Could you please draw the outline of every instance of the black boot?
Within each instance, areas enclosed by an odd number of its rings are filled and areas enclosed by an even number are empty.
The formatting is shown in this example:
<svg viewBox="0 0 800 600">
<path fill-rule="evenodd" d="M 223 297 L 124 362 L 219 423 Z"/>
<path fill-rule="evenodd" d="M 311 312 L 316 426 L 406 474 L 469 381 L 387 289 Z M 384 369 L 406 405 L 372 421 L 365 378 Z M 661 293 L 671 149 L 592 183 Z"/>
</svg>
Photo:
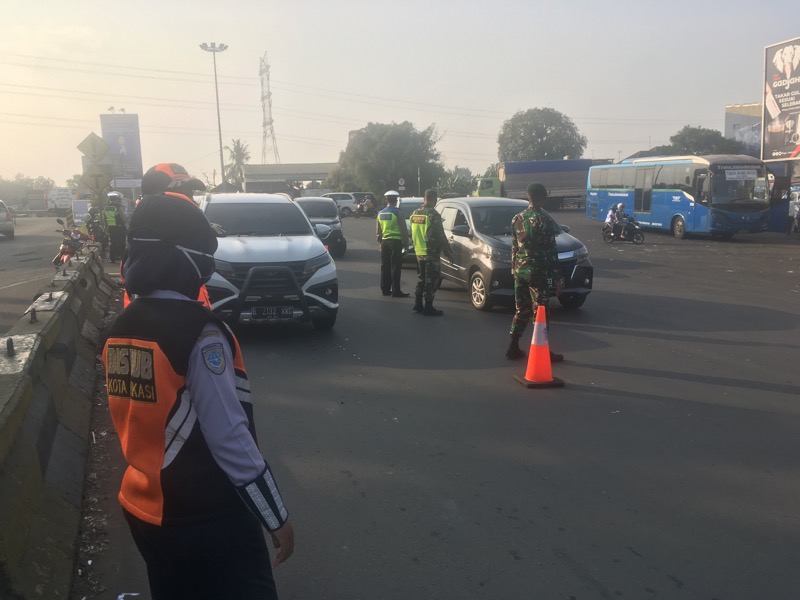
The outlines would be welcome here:
<svg viewBox="0 0 800 600">
<path fill-rule="evenodd" d="M 422 313 L 424 309 L 423 308 L 423 303 L 422 296 L 423 295 L 419 294 L 415 296 L 415 303 L 412 308 L 413 311 L 418 313 Z"/>
<path fill-rule="evenodd" d="M 519 348 L 519 343 L 520 335 L 511 335 L 509 346 L 505 355 L 509 360 L 515 360 L 526 356 L 525 352 Z"/>
<path fill-rule="evenodd" d="M 422 314 L 425 316 L 443 316 L 443 311 L 435 309 L 432 304 L 433 300 L 426 300 Z"/>
</svg>

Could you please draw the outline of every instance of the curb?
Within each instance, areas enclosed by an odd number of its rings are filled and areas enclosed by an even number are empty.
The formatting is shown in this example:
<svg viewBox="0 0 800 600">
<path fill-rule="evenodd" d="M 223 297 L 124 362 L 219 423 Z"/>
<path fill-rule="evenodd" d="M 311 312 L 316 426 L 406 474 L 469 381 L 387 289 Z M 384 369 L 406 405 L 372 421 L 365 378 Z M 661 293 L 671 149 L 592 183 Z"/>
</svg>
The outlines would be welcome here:
<svg viewBox="0 0 800 600">
<path fill-rule="evenodd" d="M 68 598 L 80 520 L 85 466 L 90 436 L 91 400 L 95 378 L 96 350 L 106 306 L 113 292 L 113 283 L 105 275 L 99 258 L 93 253 L 83 258 L 72 259 L 76 266 L 56 275 L 48 286 L 42 288 L 25 314 L 0 341 L 0 501 L 0 597 L 24 600 L 44 598 Z M 9 343 L 13 345 L 13 356 L 9 352 Z"/>
</svg>

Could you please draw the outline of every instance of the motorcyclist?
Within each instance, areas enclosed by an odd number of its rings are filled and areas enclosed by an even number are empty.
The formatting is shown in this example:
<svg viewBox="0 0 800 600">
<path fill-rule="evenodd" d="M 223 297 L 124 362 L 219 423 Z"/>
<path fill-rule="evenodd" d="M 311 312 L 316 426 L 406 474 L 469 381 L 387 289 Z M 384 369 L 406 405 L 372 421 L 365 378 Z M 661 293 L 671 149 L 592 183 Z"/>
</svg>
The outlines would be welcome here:
<svg viewBox="0 0 800 600">
<path fill-rule="evenodd" d="M 626 205 L 622 202 L 617 205 L 617 209 L 615 215 L 615 226 L 614 235 L 620 239 L 626 239 L 629 229 L 629 224 L 630 216 L 624 212 Z"/>
<path fill-rule="evenodd" d="M 372 201 L 369 197 L 365 197 L 359 204 L 357 208 L 358 212 L 363 215 L 369 216 L 375 209 L 374 203 Z"/>
</svg>

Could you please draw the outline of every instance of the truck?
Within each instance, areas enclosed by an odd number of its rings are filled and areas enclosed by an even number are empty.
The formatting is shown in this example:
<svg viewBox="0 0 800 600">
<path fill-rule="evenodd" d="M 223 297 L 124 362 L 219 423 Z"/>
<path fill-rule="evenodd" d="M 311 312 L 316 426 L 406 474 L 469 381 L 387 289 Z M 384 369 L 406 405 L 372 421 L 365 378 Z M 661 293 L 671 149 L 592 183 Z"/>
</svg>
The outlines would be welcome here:
<svg viewBox="0 0 800 600">
<path fill-rule="evenodd" d="M 72 209 L 72 204 L 73 200 L 78 199 L 78 192 L 77 188 L 62 187 L 64 188 L 53 188 L 46 191 L 47 205 L 47 211 L 58 216 L 66 216 Z"/>
<path fill-rule="evenodd" d="M 585 202 L 589 168 L 595 165 L 612 163 L 613 159 L 566 159 L 562 160 L 544 160 L 500 163 L 498 167 L 498 177 L 479 177 L 472 196 L 488 196 L 526 199 L 527 186 L 533 182 L 541 183 L 548 189 L 549 195 L 544 206 L 546 210 L 558 210 L 571 203 L 580 209 L 584 206 Z"/>
</svg>

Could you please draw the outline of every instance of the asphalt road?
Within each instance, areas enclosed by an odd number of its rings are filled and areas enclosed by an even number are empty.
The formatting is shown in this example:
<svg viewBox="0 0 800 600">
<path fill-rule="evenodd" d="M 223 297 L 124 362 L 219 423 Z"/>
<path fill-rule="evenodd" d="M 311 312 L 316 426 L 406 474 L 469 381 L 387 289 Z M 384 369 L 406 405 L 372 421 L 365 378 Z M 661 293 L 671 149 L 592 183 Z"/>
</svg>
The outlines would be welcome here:
<svg viewBox="0 0 800 600">
<path fill-rule="evenodd" d="M 797 507 L 800 494 L 800 377 L 797 370 L 800 279 L 798 243 L 781 234 L 760 234 L 724 242 L 704 238 L 683 240 L 647 232 L 644 246 L 604 244 L 598 222 L 588 222 L 582 214 L 563 212 L 554 215 L 588 246 L 595 269 L 595 290 L 580 311 L 552 310 L 549 337 L 552 350 L 566 354 L 566 362 L 552 366 L 565 388 L 530 390 L 513 380 L 526 366 L 504 359 L 512 311 L 501 308 L 485 314 L 472 309 L 465 292 L 445 284 L 435 299 L 443 318 L 427 318 L 412 313 L 410 299 L 383 298 L 378 287 L 378 256 L 371 220 L 345 219 L 348 253 L 337 262 L 341 287 L 339 320 L 332 332 L 317 332 L 308 326 L 239 329 L 238 333 L 253 388 L 259 438 L 286 500 L 297 534 L 295 555 L 275 572 L 283 599 L 641 599 L 740 600 L 793 598 L 800 587 L 800 518 Z M 109 508 L 108 534 L 90 568 L 110 599 L 126 592 L 148 599 L 145 574 L 113 501 L 120 471 L 111 470 L 102 502 Z M 404 269 L 403 286 L 411 292 L 416 273 Z"/>
</svg>

